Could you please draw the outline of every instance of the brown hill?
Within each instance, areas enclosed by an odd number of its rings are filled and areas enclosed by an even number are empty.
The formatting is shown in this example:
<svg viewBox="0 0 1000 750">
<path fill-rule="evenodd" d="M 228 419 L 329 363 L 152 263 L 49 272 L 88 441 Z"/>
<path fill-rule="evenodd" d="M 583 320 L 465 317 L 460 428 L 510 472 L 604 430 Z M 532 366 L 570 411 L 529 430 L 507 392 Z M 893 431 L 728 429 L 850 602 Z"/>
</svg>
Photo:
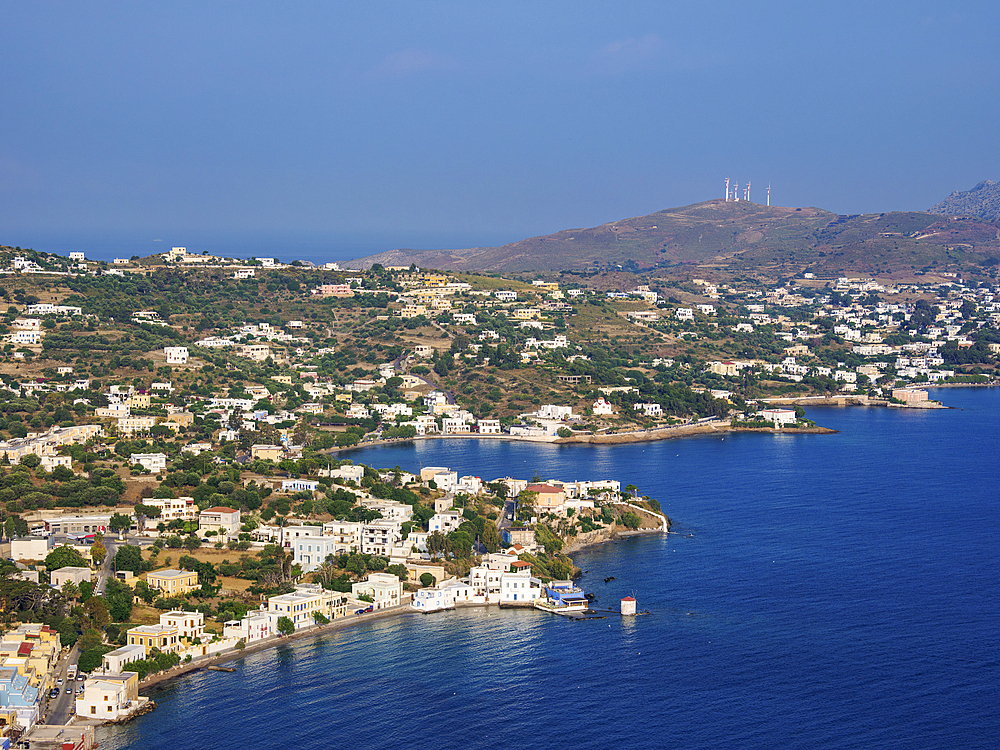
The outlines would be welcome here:
<svg viewBox="0 0 1000 750">
<path fill-rule="evenodd" d="M 1000 232 L 995 222 L 973 217 L 944 217 L 930 213 L 902 212 L 841 216 L 816 208 L 769 207 L 750 202 L 727 202 L 719 199 L 583 229 L 571 229 L 494 248 L 415 252 L 399 250 L 355 261 L 351 265 L 366 266 L 376 261 L 385 265 L 417 265 L 451 270 L 510 273 L 523 272 L 607 270 L 656 271 L 666 275 L 690 273 L 694 267 L 713 269 L 722 274 L 754 273 L 775 276 L 812 271 L 820 275 L 851 273 L 909 274 L 928 270 L 970 273 L 996 264 L 1000 258 Z"/>
</svg>

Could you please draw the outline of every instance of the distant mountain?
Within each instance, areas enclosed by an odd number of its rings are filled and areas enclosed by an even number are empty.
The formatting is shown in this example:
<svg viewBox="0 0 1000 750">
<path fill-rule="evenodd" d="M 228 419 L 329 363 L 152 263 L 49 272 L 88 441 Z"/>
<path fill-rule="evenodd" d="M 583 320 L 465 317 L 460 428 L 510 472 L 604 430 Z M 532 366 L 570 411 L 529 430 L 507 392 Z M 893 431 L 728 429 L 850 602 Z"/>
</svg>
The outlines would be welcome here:
<svg viewBox="0 0 1000 750">
<path fill-rule="evenodd" d="M 975 216 L 988 219 L 992 221 L 1000 221 L 1000 184 L 991 180 L 984 180 L 968 191 L 955 191 L 947 198 L 929 209 L 930 213 L 950 215 L 955 216 L 960 215 Z"/>
<path fill-rule="evenodd" d="M 411 265 L 460 271 L 521 272 L 610 270 L 651 271 L 664 275 L 690 275 L 696 268 L 726 274 L 757 274 L 774 277 L 810 271 L 823 275 L 852 273 L 907 274 L 923 270 L 970 272 L 996 263 L 1000 253 L 1000 231 L 993 221 L 968 217 L 956 218 L 918 212 L 900 212 L 844 216 L 813 208 L 770 207 L 746 201 L 728 202 L 719 199 L 582 229 L 570 229 L 493 248 L 428 251 L 397 250 L 350 262 L 353 267 L 368 267 L 375 261 L 384 265 Z"/>
</svg>

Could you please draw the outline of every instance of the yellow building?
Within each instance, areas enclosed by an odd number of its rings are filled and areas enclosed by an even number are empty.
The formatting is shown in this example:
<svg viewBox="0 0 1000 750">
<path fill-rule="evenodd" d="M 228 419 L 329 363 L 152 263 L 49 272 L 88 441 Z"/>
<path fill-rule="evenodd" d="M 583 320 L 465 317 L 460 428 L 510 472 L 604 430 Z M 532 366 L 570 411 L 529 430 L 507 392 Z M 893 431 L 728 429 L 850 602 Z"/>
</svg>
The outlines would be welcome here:
<svg viewBox="0 0 1000 750">
<path fill-rule="evenodd" d="M 255 460 L 263 460 L 280 461 L 285 450 L 280 446 L 263 444 L 258 444 L 251 447 L 251 457 Z"/>
<path fill-rule="evenodd" d="M 158 590 L 169 596 L 185 594 L 198 588 L 197 572 L 172 569 L 158 570 L 147 574 L 147 583 L 150 587 Z"/>
<path fill-rule="evenodd" d="M 151 394 L 137 391 L 130 394 L 127 403 L 130 408 L 149 408 L 151 405 Z"/>
<path fill-rule="evenodd" d="M 132 628 L 127 631 L 128 645 L 139 645 L 143 647 L 147 658 L 153 648 L 165 653 L 172 653 L 178 651 L 181 647 L 178 629 L 173 626 L 158 624 L 156 625 L 143 625 Z"/>
</svg>

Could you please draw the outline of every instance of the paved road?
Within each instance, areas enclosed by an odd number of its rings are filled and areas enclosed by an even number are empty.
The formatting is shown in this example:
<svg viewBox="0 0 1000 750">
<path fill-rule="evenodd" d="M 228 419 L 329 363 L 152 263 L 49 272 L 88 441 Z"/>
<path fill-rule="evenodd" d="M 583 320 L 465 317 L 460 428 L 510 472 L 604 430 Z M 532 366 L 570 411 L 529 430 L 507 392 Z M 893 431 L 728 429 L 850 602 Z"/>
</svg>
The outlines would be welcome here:
<svg viewBox="0 0 1000 750">
<path fill-rule="evenodd" d="M 82 687 L 84 683 L 76 681 L 70 683 L 66 681 L 67 667 L 71 664 L 76 665 L 80 653 L 75 645 L 69 653 L 61 656 L 55 671 L 55 676 L 64 682 L 55 686 L 60 690 L 58 697 L 51 700 L 46 696 L 43 702 L 43 709 L 46 713 L 43 723 L 51 725 L 63 725 L 69 722 L 75 712 L 75 692 L 78 687 Z M 72 693 L 66 693 L 66 687 L 71 687 Z"/>
</svg>

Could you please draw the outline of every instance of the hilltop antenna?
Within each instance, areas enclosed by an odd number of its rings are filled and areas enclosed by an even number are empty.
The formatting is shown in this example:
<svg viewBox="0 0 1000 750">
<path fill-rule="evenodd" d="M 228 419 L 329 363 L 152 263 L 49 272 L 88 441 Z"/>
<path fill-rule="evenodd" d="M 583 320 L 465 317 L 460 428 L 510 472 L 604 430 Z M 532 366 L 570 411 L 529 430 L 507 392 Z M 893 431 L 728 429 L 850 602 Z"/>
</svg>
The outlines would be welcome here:
<svg viewBox="0 0 1000 750">
<path fill-rule="evenodd" d="M 726 188 L 725 201 L 729 203 L 730 197 L 730 179 L 728 176 L 725 181 L 726 183 Z"/>
<path fill-rule="evenodd" d="M 770 183 L 768 183 L 767 192 L 767 206 L 770 206 Z"/>
</svg>

